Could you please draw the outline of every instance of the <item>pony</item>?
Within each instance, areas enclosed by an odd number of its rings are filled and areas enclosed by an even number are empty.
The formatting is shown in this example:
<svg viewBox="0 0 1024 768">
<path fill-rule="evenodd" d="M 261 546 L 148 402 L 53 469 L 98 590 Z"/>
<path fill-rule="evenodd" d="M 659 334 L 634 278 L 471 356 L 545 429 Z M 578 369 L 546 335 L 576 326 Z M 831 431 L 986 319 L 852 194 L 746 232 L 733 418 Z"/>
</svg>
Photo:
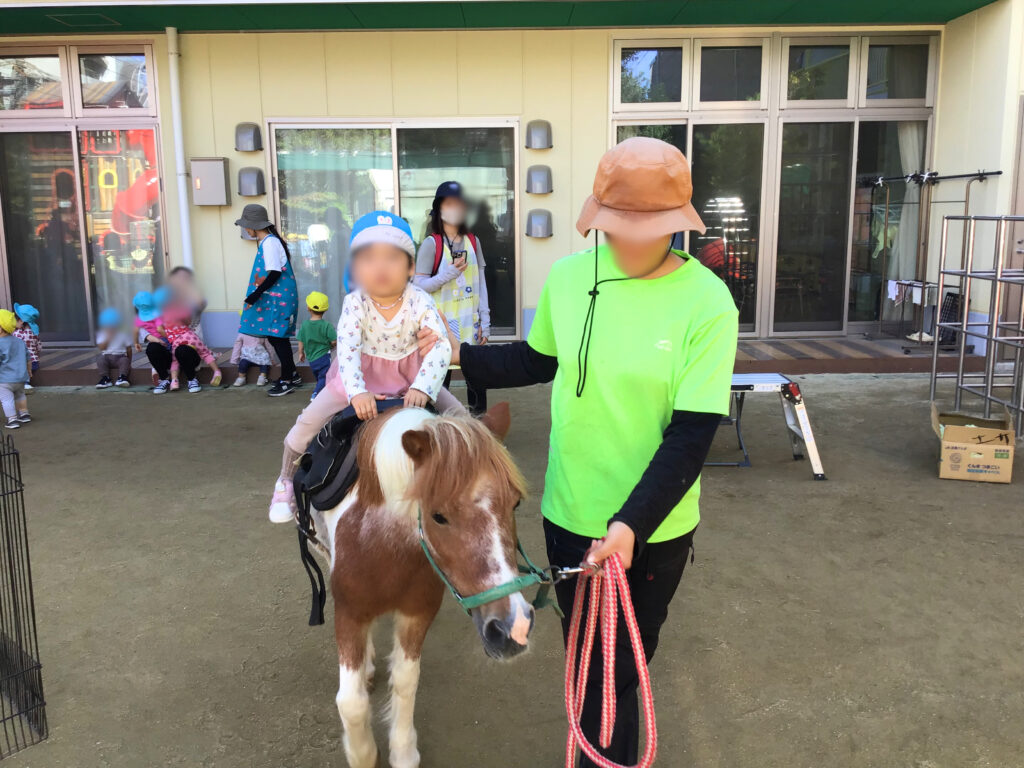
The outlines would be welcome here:
<svg viewBox="0 0 1024 768">
<path fill-rule="evenodd" d="M 517 574 L 517 538 L 514 511 L 525 492 L 525 482 L 500 440 L 509 429 L 508 404 L 502 402 L 478 420 L 465 416 L 438 416 L 416 408 L 394 409 L 361 425 L 357 449 L 358 481 L 336 508 L 313 516 L 318 538 L 327 548 L 340 676 L 336 702 L 343 728 L 343 745 L 350 768 L 374 768 L 379 753 L 372 734 L 369 687 L 374 671 L 374 653 L 370 631 L 376 618 L 394 613 L 394 648 L 390 658 L 389 750 L 391 768 L 417 768 L 420 762 L 413 716 L 423 641 L 441 605 L 445 587 L 421 548 L 427 546 L 436 566 L 460 594 L 469 596 L 511 581 Z M 518 592 L 470 611 L 487 656 L 507 660 L 527 649 L 534 620 L 534 608 Z"/>
</svg>

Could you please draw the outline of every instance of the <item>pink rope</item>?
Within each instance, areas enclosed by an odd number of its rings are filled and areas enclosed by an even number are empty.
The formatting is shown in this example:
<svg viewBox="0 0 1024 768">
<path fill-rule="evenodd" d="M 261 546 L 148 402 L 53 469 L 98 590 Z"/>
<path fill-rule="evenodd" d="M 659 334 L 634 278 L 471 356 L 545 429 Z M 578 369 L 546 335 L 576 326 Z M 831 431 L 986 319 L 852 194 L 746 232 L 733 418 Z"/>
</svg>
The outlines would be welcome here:
<svg viewBox="0 0 1024 768">
<path fill-rule="evenodd" d="M 652 690 L 642 643 L 621 558 L 616 554 L 606 559 L 601 570 L 582 573 L 579 577 L 570 624 L 566 664 L 565 697 L 569 728 L 566 749 L 566 768 L 574 768 L 577 747 L 600 768 L 650 768 L 656 758 L 657 734 Z M 615 717 L 616 696 L 614 666 L 618 603 L 620 603 L 637 666 L 646 733 L 645 751 L 635 767 L 622 766 L 604 757 L 584 737 L 580 724 L 595 635 L 599 616 L 601 623 L 603 665 L 602 708 L 599 742 L 602 748 L 607 748 L 611 741 Z M 583 624 L 583 608 L 588 582 L 590 602 L 585 624 Z M 583 628 L 583 641 L 580 650 L 577 678 L 577 652 L 581 624 Z"/>
</svg>

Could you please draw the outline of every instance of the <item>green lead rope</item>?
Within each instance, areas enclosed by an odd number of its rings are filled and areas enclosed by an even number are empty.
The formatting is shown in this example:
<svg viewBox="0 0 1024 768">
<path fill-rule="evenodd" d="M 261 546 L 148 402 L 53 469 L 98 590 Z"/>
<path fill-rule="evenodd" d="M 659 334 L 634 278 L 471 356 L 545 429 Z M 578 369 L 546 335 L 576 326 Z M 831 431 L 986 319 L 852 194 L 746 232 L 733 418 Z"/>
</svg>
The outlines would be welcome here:
<svg viewBox="0 0 1024 768">
<path fill-rule="evenodd" d="M 418 513 L 418 524 L 420 544 L 429 564 L 460 606 L 467 614 L 473 609 L 516 593 L 534 585 L 539 587 L 532 604 L 537 611 L 550 606 L 561 619 L 565 616 L 557 604 L 550 596 L 550 589 L 553 584 L 551 576 L 534 564 L 527 555 L 520 541 L 517 537 L 517 551 L 525 562 L 517 564 L 521 576 L 484 591 L 467 596 L 463 596 L 450 581 L 436 562 L 427 543 L 422 524 L 422 509 Z"/>
</svg>

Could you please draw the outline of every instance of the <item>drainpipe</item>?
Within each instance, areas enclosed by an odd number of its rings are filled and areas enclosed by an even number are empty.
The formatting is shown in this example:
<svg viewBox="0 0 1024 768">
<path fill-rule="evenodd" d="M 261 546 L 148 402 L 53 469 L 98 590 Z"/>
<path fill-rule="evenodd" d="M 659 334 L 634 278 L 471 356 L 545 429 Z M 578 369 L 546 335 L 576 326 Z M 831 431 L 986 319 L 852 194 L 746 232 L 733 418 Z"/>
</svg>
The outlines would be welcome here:
<svg viewBox="0 0 1024 768">
<path fill-rule="evenodd" d="M 189 198 L 189 182 L 186 167 L 182 121 L 179 66 L 180 53 L 177 28 L 168 26 L 165 30 L 168 44 L 169 72 L 171 113 L 175 158 L 175 168 L 177 180 L 178 206 L 182 245 L 182 265 L 193 269 L 193 258 L 191 236 Z"/>
</svg>

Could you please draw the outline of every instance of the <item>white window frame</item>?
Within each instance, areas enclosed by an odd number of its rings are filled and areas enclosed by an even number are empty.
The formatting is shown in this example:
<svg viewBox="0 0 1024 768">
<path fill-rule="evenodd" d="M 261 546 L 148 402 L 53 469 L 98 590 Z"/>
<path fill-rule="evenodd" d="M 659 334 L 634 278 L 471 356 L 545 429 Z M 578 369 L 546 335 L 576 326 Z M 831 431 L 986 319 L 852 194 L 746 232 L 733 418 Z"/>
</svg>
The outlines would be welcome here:
<svg viewBox="0 0 1024 768">
<path fill-rule="evenodd" d="M 612 63 L 613 69 L 613 112 L 648 112 L 685 110 L 689 108 L 689 94 L 692 42 L 690 38 L 658 38 L 642 39 L 615 40 Z M 622 103 L 621 98 L 621 88 L 622 52 L 623 48 L 681 48 L 681 70 L 680 74 L 681 96 L 679 102 L 666 102 Z"/>
<path fill-rule="evenodd" d="M 854 44 L 857 36 L 815 37 L 801 37 L 793 36 L 782 38 L 780 85 L 780 109 L 822 109 L 837 108 L 846 109 L 855 108 L 857 100 L 856 96 L 859 77 L 858 47 Z M 788 96 L 788 74 L 789 51 L 791 46 L 815 46 L 842 47 L 844 40 L 849 50 L 849 61 L 846 99 L 790 100 Z"/>
<path fill-rule="evenodd" d="M 4 110 L 0 111 L 0 120 L 15 119 L 33 119 L 37 120 L 49 118 L 70 117 L 72 113 L 73 97 L 71 87 L 66 46 L 2 46 L 0 50 L 0 57 L 13 57 L 50 56 L 57 55 L 60 73 L 61 92 L 63 105 L 58 109 L 30 109 Z"/>
<path fill-rule="evenodd" d="M 861 63 L 857 89 L 858 96 L 857 107 L 864 108 L 932 107 L 934 103 L 936 76 L 938 65 L 938 35 L 898 36 L 866 36 L 861 37 L 860 58 Z M 880 46 L 893 45 L 923 45 L 928 44 L 928 61 L 926 73 L 926 86 L 925 97 L 920 99 L 867 99 L 867 89 L 869 58 L 869 50 L 872 45 Z"/>
<path fill-rule="evenodd" d="M 768 109 L 767 91 L 771 75 L 770 62 L 770 38 L 698 38 L 693 41 L 693 52 L 692 67 L 693 77 L 692 84 L 693 104 L 695 110 L 757 109 L 762 110 Z M 756 101 L 702 101 L 701 96 L 701 69 L 703 48 L 726 48 L 745 47 L 752 48 L 760 46 L 762 51 L 761 68 L 761 98 Z"/>
<path fill-rule="evenodd" d="M 151 45 L 141 44 L 129 45 L 88 45 L 82 46 L 72 45 L 68 47 L 68 57 L 74 113 L 78 117 L 121 116 L 125 117 L 138 116 L 155 117 L 157 113 L 156 105 L 157 93 L 154 64 Z M 106 109 L 98 107 L 86 107 L 84 103 L 80 63 L 80 55 L 144 55 L 145 61 L 147 85 L 149 93 L 148 106 L 144 108 L 128 108 Z"/>
</svg>

